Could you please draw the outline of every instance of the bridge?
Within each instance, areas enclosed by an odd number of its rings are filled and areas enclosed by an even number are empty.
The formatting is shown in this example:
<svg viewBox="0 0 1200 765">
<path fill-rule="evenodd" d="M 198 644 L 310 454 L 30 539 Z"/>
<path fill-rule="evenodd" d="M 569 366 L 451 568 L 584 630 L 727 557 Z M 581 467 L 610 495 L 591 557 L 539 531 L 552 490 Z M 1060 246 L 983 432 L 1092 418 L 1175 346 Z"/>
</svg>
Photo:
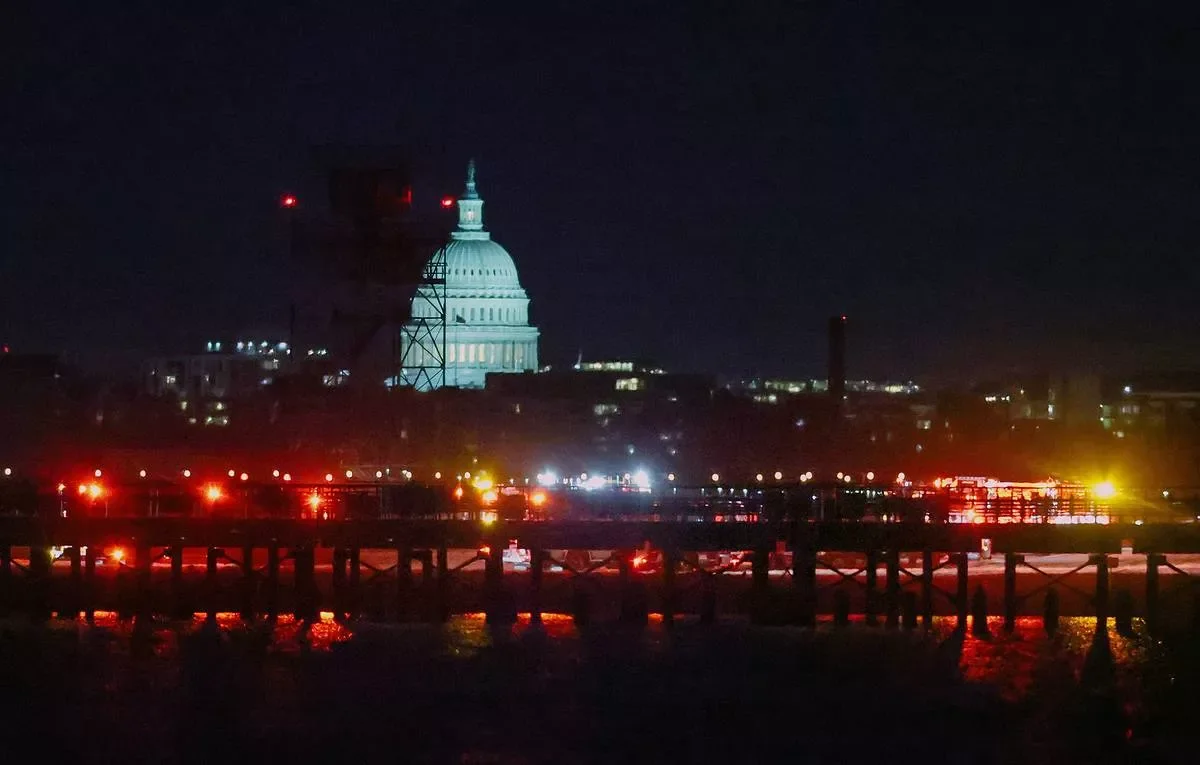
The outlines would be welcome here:
<svg viewBox="0 0 1200 765">
<path fill-rule="evenodd" d="M 736 523 L 669 521 L 494 522 L 418 519 L 333 520 L 194 518 L 72 518 L 0 517 L 0 613 L 20 609 L 39 621 L 56 613 L 92 616 L 98 607 L 116 603 L 123 612 L 148 622 L 155 614 L 189 618 L 197 609 L 212 618 L 232 602 L 246 619 L 271 618 L 287 607 L 301 619 L 312 619 L 326 606 L 339 618 L 446 619 L 454 610 L 452 586 L 478 589 L 477 603 L 493 623 L 513 620 L 519 607 L 536 623 L 543 612 L 548 581 L 572 590 L 568 609 L 582 625 L 592 617 L 596 579 L 607 574 L 603 588 L 614 589 L 621 621 L 645 622 L 652 610 L 668 625 L 687 614 L 709 623 L 717 617 L 716 588 L 724 573 L 744 572 L 746 611 L 756 623 L 815 624 L 829 579 L 860 592 L 863 619 L 889 626 L 929 626 L 935 613 L 948 608 L 964 627 L 970 614 L 980 618 L 980 594 L 970 592 L 968 559 L 987 539 L 994 554 L 1003 558 L 1003 617 L 1011 630 L 1020 608 L 1036 595 L 1045 597 L 1047 613 L 1054 608 L 1056 586 L 1077 589 L 1070 575 L 1088 573 L 1095 584 L 1087 595 L 1101 624 L 1113 613 L 1109 571 L 1123 547 L 1145 555 L 1143 614 L 1151 631 L 1161 623 L 1160 572 L 1186 585 L 1191 576 L 1170 558 L 1200 552 L 1200 526 L 1193 524 L 1116 525 L 865 523 L 799 521 Z M 1085 556 L 1069 572 L 1056 574 L 1043 570 L 1026 556 L 1067 553 Z M 503 555 L 513 542 L 528 553 L 528 565 L 506 571 Z M 839 589 L 831 602 L 834 621 L 848 620 L 851 600 Z M 1018 592 L 1018 573 L 1035 573 L 1045 581 L 1032 591 Z M 1132 603 L 1118 597 L 1117 619 L 1132 619 Z M 126 551 L 117 561 L 97 566 L 112 546 Z M 204 566 L 185 566 L 185 555 L 200 555 Z M 325 565 L 317 566 L 318 555 L 329 558 L 327 582 Z M 577 551 L 604 551 L 580 557 Z"/>
</svg>

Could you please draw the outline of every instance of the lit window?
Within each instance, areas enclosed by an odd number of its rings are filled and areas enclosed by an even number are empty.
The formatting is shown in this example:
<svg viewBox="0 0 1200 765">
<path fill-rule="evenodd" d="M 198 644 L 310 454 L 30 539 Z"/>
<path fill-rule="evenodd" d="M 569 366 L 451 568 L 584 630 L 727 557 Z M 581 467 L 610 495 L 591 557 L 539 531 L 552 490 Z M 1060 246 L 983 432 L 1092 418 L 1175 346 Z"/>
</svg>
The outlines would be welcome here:
<svg viewBox="0 0 1200 765">
<path fill-rule="evenodd" d="M 474 364 L 476 359 L 476 346 L 473 344 L 471 344 L 468 349 L 468 362 Z"/>
<path fill-rule="evenodd" d="M 642 389 L 642 379 L 635 377 L 631 378 L 621 378 L 616 380 L 615 385 L 615 390 L 620 391 L 636 391 Z"/>
</svg>

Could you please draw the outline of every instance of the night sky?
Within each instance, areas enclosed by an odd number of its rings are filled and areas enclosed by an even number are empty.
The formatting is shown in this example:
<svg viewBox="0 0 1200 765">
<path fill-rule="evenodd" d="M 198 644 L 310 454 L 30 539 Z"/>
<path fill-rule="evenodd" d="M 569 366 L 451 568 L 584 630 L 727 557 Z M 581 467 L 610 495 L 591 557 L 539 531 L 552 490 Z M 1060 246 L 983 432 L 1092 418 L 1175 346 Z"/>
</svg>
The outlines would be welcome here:
<svg viewBox="0 0 1200 765">
<path fill-rule="evenodd" d="M 432 215 L 439 197 L 460 192 L 466 160 L 476 156 L 488 227 L 515 258 L 543 335 L 542 360 L 560 364 L 584 357 L 649 357 L 674 370 L 823 375 L 825 317 L 850 314 L 850 376 L 978 376 L 1016 371 L 1199 367 L 1200 94 L 1195 22 L 1143 4 L 995 4 L 730 2 L 505 4 L 440 2 L 417 14 L 404 4 L 290 3 L 256 2 L 31 3 L 0 31 L 0 284 L 0 338 L 16 350 L 61 351 L 90 363 L 200 348 L 205 339 L 284 330 L 296 265 L 279 246 L 278 196 L 286 189 L 314 207 L 322 194 L 310 157 L 316 144 L 403 145 L 414 159 L 416 205 Z"/>
</svg>

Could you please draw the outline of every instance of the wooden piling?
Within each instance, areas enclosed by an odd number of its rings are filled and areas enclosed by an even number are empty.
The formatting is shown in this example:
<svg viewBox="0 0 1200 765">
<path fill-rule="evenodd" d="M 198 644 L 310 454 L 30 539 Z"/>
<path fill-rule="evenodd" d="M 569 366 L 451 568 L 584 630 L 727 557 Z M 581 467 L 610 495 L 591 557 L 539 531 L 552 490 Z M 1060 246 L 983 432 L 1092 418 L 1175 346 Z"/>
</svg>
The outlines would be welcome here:
<svg viewBox="0 0 1200 765">
<path fill-rule="evenodd" d="M 135 555 L 136 575 L 135 580 L 137 591 L 135 595 L 137 605 L 136 618 L 141 626 L 148 627 L 153 613 L 153 605 L 151 582 L 153 555 L 149 543 L 143 540 L 137 540 L 135 547 Z"/>
<path fill-rule="evenodd" d="M 411 548 L 406 544 L 401 544 L 397 548 L 395 615 L 398 621 L 402 621 L 411 612 L 413 588 L 412 563 L 413 557 Z"/>
<path fill-rule="evenodd" d="M 267 548 L 266 578 L 264 584 L 264 597 L 265 609 L 268 620 L 273 621 L 277 619 L 279 611 L 279 604 L 278 600 L 279 588 L 280 555 L 279 549 L 273 540 Z"/>
<path fill-rule="evenodd" d="M 700 595 L 699 622 L 703 625 L 710 625 L 716 622 L 716 595 L 715 574 L 705 571 L 700 573 Z"/>
<path fill-rule="evenodd" d="M 900 596 L 899 550 L 890 549 L 885 552 L 886 590 L 885 606 L 886 612 L 886 627 L 891 628 L 899 627 Z"/>
<path fill-rule="evenodd" d="M 934 563 L 934 552 L 926 547 L 922 554 L 921 598 L 922 620 L 922 625 L 925 630 L 931 630 L 933 621 L 933 599 L 934 595 L 933 582 L 935 564 Z"/>
<path fill-rule="evenodd" d="M 333 602 L 333 610 L 335 619 L 339 621 L 345 618 L 346 606 L 346 571 L 347 557 L 345 548 L 338 546 L 332 549 L 332 570 L 331 579 Z"/>
<path fill-rule="evenodd" d="M 435 619 L 439 622 L 444 622 L 449 618 L 450 573 L 447 547 L 443 545 L 437 548 L 435 609 L 434 613 Z"/>
<path fill-rule="evenodd" d="M 301 621 L 310 623 L 316 620 L 319 615 L 318 593 L 315 581 L 315 559 L 314 548 L 308 544 L 295 547 L 292 554 L 294 567 L 294 580 L 296 604 L 296 618 Z"/>
<path fill-rule="evenodd" d="M 511 623 L 505 601 L 503 587 L 503 550 L 504 538 L 493 536 L 488 539 L 487 552 L 485 557 L 484 588 L 485 620 L 490 624 L 506 624 Z"/>
<path fill-rule="evenodd" d="M 218 606 L 217 602 L 218 590 L 218 561 L 221 552 L 219 548 L 207 547 L 206 554 L 205 605 L 206 621 L 215 623 Z"/>
<path fill-rule="evenodd" d="M 878 554 L 877 550 L 871 550 L 866 553 L 865 580 L 865 625 L 870 626 L 877 626 L 878 622 L 877 583 Z"/>
<path fill-rule="evenodd" d="M 972 598 L 971 608 L 972 614 L 972 633 L 977 637 L 985 638 L 990 636 L 990 632 L 987 620 L 988 616 L 988 607 L 986 594 L 981 584 L 977 586 L 976 590 Z"/>
<path fill-rule="evenodd" d="M 96 581 L 95 577 L 96 555 L 94 545 L 88 545 L 84 557 L 84 610 L 86 622 L 90 625 L 95 625 Z"/>
<path fill-rule="evenodd" d="M 69 613 L 71 619 L 76 619 L 83 608 L 84 598 L 84 586 L 82 566 L 82 554 L 79 545 L 72 545 L 68 552 L 70 564 L 70 600 Z"/>
<path fill-rule="evenodd" d="M 1011 634 L 1015 629 L 1017 606 L 1016 586 L 1017 582 L 1017 567 L 1022 558 L 1013 552 L 1006 552 L 1004 556 L 1004 631 Z"/>
<path fill-rule="evenodd" d="M 257 580 L 254 569 L 253 558 L 253 547 L 245 544 L 242 549 L 241 582 L 241 593 L 240 614 L 243 622 L 248 624 L 253 621 L 256 615 L 255 600 Z"/>
<path fill-rule="evenodd" d="M 620 580 L 620 621 L 625 624 L 638 625 L 645 625 L 648 620 L 648 610 L 641 584 L 632 578 L 632 561 L 637 553 L 632 550 L 625 550 L 618 553 L 618 561 Z"/>
<path fill-rule="evenodd" d="M 916 629 L 917 623 L 917 594 L 911 590 L 907 590 L 902 593 L 901 600 L 901 622 L 904 628 L 908 630 Z"/>
<path fill-rule="evenodd" d="M 11 547 L 6 543 L 0 545 L 0 616 L 7 616 L 11 609 L 13 600 Z"/>
<path fill-rule="evenodd" d="M 957 554 L 957 577 L 956 600 L 957 618 L 956 629 L 963 632 L 966 630 L 969 607 L 968 570 L 969 558 L 966 552 Z"/>
<path fill-rule="evenodd" d="M 849 596 L 844 589 L 838 587 L 833 594 L 834 622 L 835 625 L 841 627 L 847 626 L 850 622 L 849 616 L 850 610 L 850 600 Z"/>
<path fill-rule="evenodd" d="M 673 548 L 668 546 L 662 550 L 662 573 L 663 577 L 662 592 L 662 604 L 661 611 L 663 623 L 666 627 L 673 627 L 675 622 L 676 600 L 676 571 L 678 564 L 678 552 Z"/>
<path fill-rule="evenodd" d="M 793 559 L 792 564 L 793 580 L 798 600 L 798 619 L 801 626 L 810 627 L 815 626 L 817 605 L 816 598 L 816 552 L 813 548 L 811 535 L 807 533 L 807 525 L 798 524 L 793 534 Z"/>
<path fill-rule="evenodd" d="M 43 546 L 30 546 L 29 566 L 27 572 L 28 612 L 31 619 L 35 622 L 41 622 L 49 619 L 51 612 L 49 601 L 50 571 L 50 550 Z"/>
<path fill-rule="evenodd" d="M 183 574 L 183 563 L 184 547 L 178 544 L 169 548 L 168 553 L 170 560 L 170 582 L 171 616 L 176 619 L 190 619 L 193 611 L 187 599 Z"/>
<path fill-rule="evenodd" d="M 1147 631 L 1152 635 L 1158 635 L 1160 630 L 1159 609 L 1159 569 L 1165 558 L 1159 553 L 1147 553 L 1146 559 L 1145 602 L 1145 620 Z"/>
<path fill-rule="evenodd" d="M 1057 631 L 1059 625 L 1060 607 L 1060 602 L 1058 592 L 1054 587 L 1050 587 L 1047 591 L 1044 599 L 1043 616 L 1043 626 L 1046 632 L 1049 636 L 1053 636 Z"/>
<path fill-rule="evenodd" d="M 532 624 L 542 624 L 542 590 L 543 576 L 546 559 L 546 551 L 538 547 L 534 547 L 531 551 L 530 578 L 530 588 L 529 592 L 530 602 L 530 619 Z"/>
<path fill-rule="evenodd" d="M 1109 581 L 1108 558 L 1106 554 L 1091 555 L 1090 560 L 1096 567 L 1095 586 L 1096 631 L 1107 635 L 1109 611 Z"/>
<path fill-rule="evenodd" d="M 361 577 L 361 548 L 356 545 L 350 548 L 347 561 L 348 569 L 347 583 L 348 587 L 348 600 L 347 607 L 350 619 L 356 619 L 360 615 L 362 606 Z"/>
</svg>

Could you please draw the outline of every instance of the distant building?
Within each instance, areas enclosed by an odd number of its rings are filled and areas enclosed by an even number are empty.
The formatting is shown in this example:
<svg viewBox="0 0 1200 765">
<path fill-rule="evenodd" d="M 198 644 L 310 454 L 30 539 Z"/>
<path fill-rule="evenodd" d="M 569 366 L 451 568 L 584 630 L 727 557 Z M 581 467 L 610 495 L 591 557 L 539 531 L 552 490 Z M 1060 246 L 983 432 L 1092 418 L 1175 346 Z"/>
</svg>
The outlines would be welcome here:
<svg viewBox="0 0 1200 765">
<path fill-rule="evenodd" d="M 189 424 L 222 426 L 230 424 L 230 403 L 248 398 L 274 383 L 276 379 L 303 364 L 309 371 L 324 366 L 330 367 L 321 371 L 321 382 L 327 387 L 338 387 L 348 380 L 348 371 L 334 369 L 328 360 L 328 351 L 319 347 L 294 354 L 286 341 L 208 341 L 203 353 L 166 356 L 149 359 L 142 363 L 141 384 L 143 392 L 157 398 L 172 398 L 178 401 L 181 412 Z"/>
<path fill-rule="evenodd" d="M 529 325 L 529 298 L 520 283 L 513 259 L 483 228 L 483 201 L 477 193 L 474 161 L 469 164 L 465 194 L 458 200 L 459 222 L 449 241 L 430 261 L 431 265 L 444 257 L 446 271 L 445 282 L 446 316 L 444 357 L 446 370 L 444 384 L 451 387 L 483 388 L 488 374 L 534 371 L 538 369 L 538 329 Z M 416 334 L 415 323 L 409 323 L 409 331 L 402 333 L 401 358 L 411 365 L 400 369 L 404 384 L 417 385 L 422 365 L 436 362 L 420 347 L 408 347 L 412 336 Z M 413 303 L 414 319 L 423 311 L 431 311 L 433 288 L 423 285 Z"/>
</svg>

